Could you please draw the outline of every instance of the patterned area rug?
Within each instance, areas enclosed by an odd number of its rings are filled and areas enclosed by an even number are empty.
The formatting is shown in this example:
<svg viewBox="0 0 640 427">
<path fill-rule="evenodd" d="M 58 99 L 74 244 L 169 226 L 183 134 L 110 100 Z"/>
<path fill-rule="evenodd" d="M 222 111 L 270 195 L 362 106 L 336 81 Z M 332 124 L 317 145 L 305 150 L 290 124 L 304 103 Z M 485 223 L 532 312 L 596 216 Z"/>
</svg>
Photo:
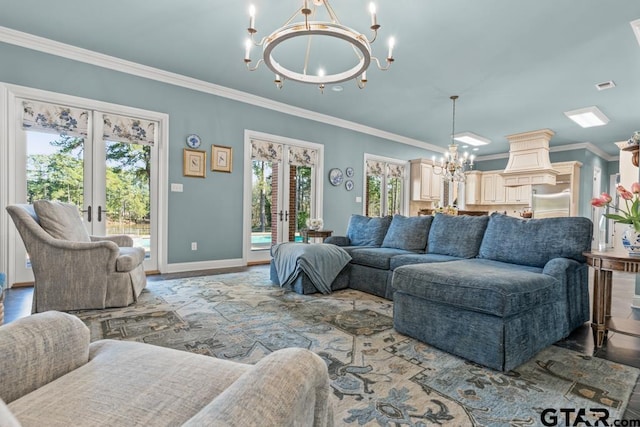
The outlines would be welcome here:
<svg viewBox="0 0 640 427">
<path fill-rule="evenodd" d="M 287 347 L 309 348 L 326 360 L 332 381 L 336 425 L 424 426 L 430 425 L 481 426 L 518 426 L 541 425 L 541 414 L 548 408 L 556 408 L 549 415 L 558 415 L 558 422 L 563 423 L 559 409 L 574 408 L 573 418 L 583 410 L 585 419 L 595 420 L 600 413 L 589 410 L 603 408 L 609 410 L 609 421 L 621 418 L 640 370 L 553 346 L 539 353 L 533 360 L 508 373 L 497 372 L 453 356 L 395 332 L 392 320 L 392 302 L 354 290 L 339 291 L 327 296 L 318 294 L 305 296 L 284 291 L 270 283 L 267 269 L 257 268 L 244 272 L 174 280 L 151 281 L 135 306 L 120 309 L 74 312 L 91 328 L 92 340 L 106 338 L 139 341 L 241 362 L 254 363 L 270 352 Z"/>
</svg>

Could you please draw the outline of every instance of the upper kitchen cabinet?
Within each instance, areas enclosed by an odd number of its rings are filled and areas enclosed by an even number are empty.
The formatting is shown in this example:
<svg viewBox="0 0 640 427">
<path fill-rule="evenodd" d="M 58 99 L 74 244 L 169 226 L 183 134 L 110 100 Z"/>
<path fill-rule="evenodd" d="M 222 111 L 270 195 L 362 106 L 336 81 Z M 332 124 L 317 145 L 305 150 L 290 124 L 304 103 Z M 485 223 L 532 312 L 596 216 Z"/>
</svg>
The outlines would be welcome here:
<svg viewBox="0 0 640 427">
<path fill-rule="evenodd" d="M 440 175 L 435 174 L 433 164 L 431 160 L 421 159 L 416 159 L 410 161 L 411 167 L 410 177 L 411 181 L 411 201 L 439 201 L 442 197 L 441 192 L 442 182 Z"/>
</svg>

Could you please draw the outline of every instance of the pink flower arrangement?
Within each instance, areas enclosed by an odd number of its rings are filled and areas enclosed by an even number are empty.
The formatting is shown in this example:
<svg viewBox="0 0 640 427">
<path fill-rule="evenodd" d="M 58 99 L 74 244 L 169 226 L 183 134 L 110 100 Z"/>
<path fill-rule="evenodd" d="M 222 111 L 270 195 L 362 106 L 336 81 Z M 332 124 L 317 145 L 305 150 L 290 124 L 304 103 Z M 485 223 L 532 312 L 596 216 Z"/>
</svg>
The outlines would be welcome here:
<svg viewBox="0 0 640 427">
<path fill-rule="evenodd" d="M 610 207 L 617 213 L 604 213 L 606 218 L 614 220 L 614 222 L 633 225 L 635 231 L 640 233 L 640 183 L 634 182 L 631 186 L 630 191 L 625 188 L 621 185 L 617 186 L 616 191 L 621 199 L 625 201 L 625 208 L 621 208 L 611 205 L 612 197 L 607 193 L 603 193 L 598 197 L 592 199 L 591 205 L 595 207 Z"/>
</svg>

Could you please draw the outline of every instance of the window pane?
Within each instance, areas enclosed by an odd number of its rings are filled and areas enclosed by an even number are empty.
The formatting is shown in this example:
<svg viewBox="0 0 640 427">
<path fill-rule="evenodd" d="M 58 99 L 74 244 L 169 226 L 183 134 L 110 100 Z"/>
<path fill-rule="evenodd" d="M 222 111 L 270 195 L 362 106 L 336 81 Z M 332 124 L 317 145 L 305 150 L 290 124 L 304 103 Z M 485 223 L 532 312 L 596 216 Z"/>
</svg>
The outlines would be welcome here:
<svg viewBox="0 0 640 427">
<path fill-rule="evenodd" d="M 373 217 L 378 217 L 382 215 L 382 201 L 381 192 L 382 182 L 382 178 L 378 176 L 367 176 L 366 191 L 367 198 L 366 203 L 366 216 Z"/>
<path fill-rule="evenodd" d="M 402 186 L 403 182 L 401 178 L 387 178 L 387 215 L 401 214 L 402 206 Z"/>
</svg>

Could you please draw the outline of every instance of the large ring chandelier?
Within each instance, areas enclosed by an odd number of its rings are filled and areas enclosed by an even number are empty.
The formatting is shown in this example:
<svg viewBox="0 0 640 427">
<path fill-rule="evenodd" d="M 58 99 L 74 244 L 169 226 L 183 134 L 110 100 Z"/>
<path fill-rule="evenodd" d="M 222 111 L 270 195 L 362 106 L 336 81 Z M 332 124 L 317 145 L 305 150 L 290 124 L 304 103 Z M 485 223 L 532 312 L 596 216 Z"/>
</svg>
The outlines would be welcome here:
<svg viewBox="0 0 640 427">
<path fill-rule="evenodd" d="M 367 82 L 366 72 L 371 62 L 375 62 L 380 70 L 386 71 L 394 60 L 393 53 L 395 42 L 392 37 L 389 41 L 389 47 L 385 65 L 381 64 L 380 60 L 372 54 L 371 44 L 375 41 L 380 26 L 377 22 L 375 4 L 370 4 L 372 38 L 370 39 L 353 29 L 343 25 L 339 21 L 328 0 L 303 0 L 302 5 L 285 24 L 257 42 L 254 37 L 257 32 L 255 25 L 255 7 L 250 7 L 250 23 L 247 30 L 250 36 L 247 40 L 245 46 L 245 62 L 249 71 L 255 71 L 263 61 L 275 75 L 275 83 L 278 88 L 282 88 L 285 79 L 317 85 L 322 92 L 327 84 L 336 84 L 354 79 L 360 89 L 364 88 Z M 356 65 L 342 71 L 326 75 L 321 68 L 316 74 L 309 74 L 308 69 L 313 36 L 328 37 L 347 42 L 352 49 L 357 61 Z M 280 63 L 274 58 L 274 49 L 286 41 L 298 37 L 308 37 L 306 50 L 301 70 L 295 70 Z M 262 57 L 252 67 L 251 50 L 252 46 L 262 47 L 263 51 Z M 325 9 L 329 17 L 328 21 L 315 20 L 321 7 Z M 301 22 L 291 22 L 300 14 L 305 19 Z"/>
</svg>

